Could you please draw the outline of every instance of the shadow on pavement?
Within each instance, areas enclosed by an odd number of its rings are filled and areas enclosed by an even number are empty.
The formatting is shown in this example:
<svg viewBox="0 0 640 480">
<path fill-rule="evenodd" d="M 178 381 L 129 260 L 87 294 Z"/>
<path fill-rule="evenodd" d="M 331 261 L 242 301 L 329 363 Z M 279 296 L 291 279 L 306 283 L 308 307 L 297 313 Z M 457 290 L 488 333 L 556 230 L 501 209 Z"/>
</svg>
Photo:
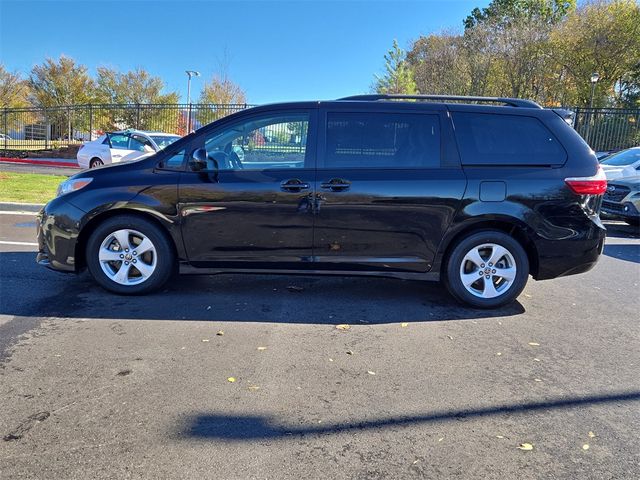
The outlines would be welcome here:
<svg viewBox="0 0 640 480">
<path fill-rule="evenodd" d="M 3 293 L 0 303 L 0 314 L 27 317 L 94 318 L 113 319 L 227 321 L 317 324 L 360 323 L 377 324 L 406 322 L 457 320 L 512 316 L 524 313 L 524 308 L 517 302 L 497 310 L 477 310 L 463 307 L 452 299 L 443 286 L 437 283 L 374 278 L 267 275 L 241 275 L 185 276 L 175 277 L 163 291 L 144 296 L 120 296 L 109 293 L 97 286 L 87 273 L 77 275 L 54 272 L 34 264 L 34 252 L 2 252 L 0 256 L 0 270 Z"/>
<path fill-rule="evenodd" d="M 569 398 L 560 398 L 546 401 L 457 410 L 449 410 L 417 415 L 385 418 L 376 420 L 366 420 L 358 422 L 316 425 L 306 427 L 282 426 L 276 419 L 262 416 L 236 416 L 213 414 L 201 414 L 187 418 L 184 429 L 178 432 L 179 438 L 196 438 L 214 440 L 249 441 L 258 439 L 272 439 L 313 434 L 336 434 L 357 430 L 369 430 L 399 426 L 406 426 L 494 416 L 518 414 L 533 412 L 546 412 L 554 410 L 593 406 L 603 404 L 640 401 L 640 392 L 621 392 L 617 393 Z"/>
</svg>

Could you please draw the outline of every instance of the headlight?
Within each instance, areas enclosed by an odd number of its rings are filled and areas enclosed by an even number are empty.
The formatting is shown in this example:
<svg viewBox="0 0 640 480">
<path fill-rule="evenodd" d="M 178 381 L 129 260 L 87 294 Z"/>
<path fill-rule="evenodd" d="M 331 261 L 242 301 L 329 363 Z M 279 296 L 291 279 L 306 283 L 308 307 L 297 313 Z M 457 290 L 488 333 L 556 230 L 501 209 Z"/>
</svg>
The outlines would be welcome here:
<svg viewBox="0 0 640 480">
<path fill-rule="evenodd" d="M 62 182 L 59 186 L 57 192 L 57 196 L 65 195 L 65 194 L 79 190 L 83 188 L 89 184 L 94 179 L 90 178 L 80 178 L 78 179 L 70 179 Z"/>
</svg>

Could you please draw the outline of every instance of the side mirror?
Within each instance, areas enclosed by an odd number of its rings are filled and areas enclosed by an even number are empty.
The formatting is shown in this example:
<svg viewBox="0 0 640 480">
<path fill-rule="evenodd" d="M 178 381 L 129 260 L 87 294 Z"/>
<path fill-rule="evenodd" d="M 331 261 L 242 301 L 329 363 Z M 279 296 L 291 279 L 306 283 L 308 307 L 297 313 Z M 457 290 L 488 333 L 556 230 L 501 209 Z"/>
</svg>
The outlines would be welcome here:
<svg viewBox="0 0 640 480">
<path fill-rule="evenodd" d="M 189 163 L 190 167 L 193 171 L 202 171 L 207 169 L 207 151 L 203 148 L 198 148 L 192 153 L 191 158 Z"/>
</svg>

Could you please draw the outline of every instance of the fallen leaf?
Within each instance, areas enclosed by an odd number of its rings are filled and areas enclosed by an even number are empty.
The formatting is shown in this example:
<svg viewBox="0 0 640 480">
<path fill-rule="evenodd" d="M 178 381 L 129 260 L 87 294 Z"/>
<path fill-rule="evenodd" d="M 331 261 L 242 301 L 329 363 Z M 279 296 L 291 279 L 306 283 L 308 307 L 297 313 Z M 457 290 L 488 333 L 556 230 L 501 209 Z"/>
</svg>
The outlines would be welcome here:
<svg viewBox="0 0 640 480">
<path fill-rule="evenodd" d="M 346 354 L 349 355 L 353 355 L 353 352 L 349 350 L 350 351 L 346 351 Z"/>
<path fill-rule="evenodd" d="M 444 440 L 443 436 L 442 438 L 440 438 L 439 437 L 438 442 L 440 442 Z"/>
<path fill-rule="evenodd" d="M 401 325 L 401 327 L 408 327 L 408 323 L 406 322 L 402 322 Z"/>
<path fill-rule="evenodd" d="M 536 382 L 542 382 L 542 379 L 536 378 L 533 380 Z"/>
<path fill-rule="evenodd" d="M 377 374 L 373 371 L 368 371 L 367 373 L 371 375 L 375 375 Z"/>
<path fill-rule="evenodd" d="M 533 450 L 533 444 L 527 443 L 521 443 L 517 448 L 522 450 L 527 451 Z"/>
<path fill-rule="evenodd" d="M 202 342 L 208 342 L 211 340 L 207 339 L 202 339 Z"/>
<path fill-rule="evenodd" d="M 335 326 L 336 329 L 343 331 L 349 330 L 351 328 L 350 325 L 346 324 L 340 324 Z"/>
<path fill-rule="evenodd" d="M 218 336 L 222 336 L 224 335 L 224 331 L 220 330 L 215 334 Z"/>
<path fill-rule="evenodd" d="M 447 335 L 447 339 L 448 338 L 451 340 L 453 340 L 453 337 L 451 335 Z"/>
<path fill-rule="evenodd" d="M 504 439 L 504 436 L 502 435 L 497 435 L 496 438 L 500 439 Z"/>
<path fill-rule="evenodd" d="M 584 444 L 582 447 L 583 450 L 588 450 L 590 448 L 588 444 Z"/>
<path fill-rule="evenodd" d="M 594 432 L 590 431 L 589 430 L 588 435 L 590 438 L 594 438 L 596 436 Z"/>
<path fill-rule="evenodd" d="M 232 383 L 236 382 L 236 378 L 234 377 L 229 377 L 227 378 L 228 382 Z"/>
<path fill-rule="evenodd" d="M 528 345 L 533 346 L 540 346 L 540 344 L 536 342 L 529 342 Z"/>
<path fill-rule="evenodd" d="M 418 459 L 414 461 L 413 460 L 413 465 L 417 464 L 419 461 L 419 459 Z"/>
<path fill-rule="evenodd" d="M 261 388 L 258 386 L 252 385 L 248 387 L 248 390 L 254 390 L 252 391 L 258 390 Z"/>
<path fill-rule="evenodd" d="M 291 292 L 301 292 L 305 289 L 303 287 L 292 285 L 288 286 L 287 285 L 287 290 Z"/>
<path fill-rule="evenodd" d="M 533 360 L 537 362 L 538 362 L 542 361 L 538 358 L 534 358 Z"/>
</svg>

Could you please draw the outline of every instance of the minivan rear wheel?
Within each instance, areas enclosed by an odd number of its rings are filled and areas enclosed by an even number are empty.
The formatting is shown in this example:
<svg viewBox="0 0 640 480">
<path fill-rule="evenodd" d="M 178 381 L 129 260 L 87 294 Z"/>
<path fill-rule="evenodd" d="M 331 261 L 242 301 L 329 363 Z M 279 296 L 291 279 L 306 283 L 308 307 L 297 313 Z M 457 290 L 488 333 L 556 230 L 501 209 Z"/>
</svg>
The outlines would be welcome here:
<svg viewBox="0 0 640 480">
<path fill-rule="evenodd" d="M 529 264 L 526 252 L 519 242 L 505 233 L 498 231 L 488 230 L 474 233 L 463 239 L 456 244 L 448 258 L 445 273 L 445 283 L 450 293 L 461 302 L 476 308 L 494 308 L 502 306 L 515 300 L 525 287 L 529 273 Z"/>
<path fill-rule="evenodd" d="M 87 242 L 86 257 L 87 266 L 95 281 L 109 291 L 120 294 L 144 294 L 160 288 L 172 275 L 175 264 L 175 256 L 170 242 L 160 228 L 153 223 L 141 217 L 129 215 L 122 215 L 105 220 L 94 231 Z"/>
</svg>

